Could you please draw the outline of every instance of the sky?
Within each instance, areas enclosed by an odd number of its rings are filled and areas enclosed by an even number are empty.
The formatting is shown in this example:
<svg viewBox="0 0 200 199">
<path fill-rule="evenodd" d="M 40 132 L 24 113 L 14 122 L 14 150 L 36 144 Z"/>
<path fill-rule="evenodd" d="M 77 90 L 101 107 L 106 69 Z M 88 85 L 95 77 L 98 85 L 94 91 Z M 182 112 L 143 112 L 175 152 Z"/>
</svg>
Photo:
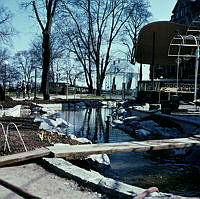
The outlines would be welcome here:
<svg viewBox="0 0 200 199">
<path fill-rule="evenodd" d="M 151 7 L 150 11 L 152 12 L 153 16 L 153 21 L 169 21 L 171 17 L 173 8 L 175 7 L 177 0 L 149 0 L 151 5 Z"/>
<path fill-rule="evenodd" d="M 2 4 L 7 7 L 14 13 L 13 22 L 15 28 L 18 32 L 18 34 L 14 37 L 13 42 L 14 47 L 13 45 L 12 51 L 24 50 L 28 49 L 31 42 L 33 36 L 35 32 L 39 31 L 39 28 L 37 23 L 32 19 L 30 17 L 26 11 L 20 8 L 19 9 L 18 2 L 22 1 L 20 0 L 0 0 L 0 4 Z M 171 16 L 172 11 L 177 1 L 178 0 L 149 0 L 151 5 L 151 7 L 150 11 L 151 11 L 153 16 L 151 21 L 169 21 Z"/>
</svg>

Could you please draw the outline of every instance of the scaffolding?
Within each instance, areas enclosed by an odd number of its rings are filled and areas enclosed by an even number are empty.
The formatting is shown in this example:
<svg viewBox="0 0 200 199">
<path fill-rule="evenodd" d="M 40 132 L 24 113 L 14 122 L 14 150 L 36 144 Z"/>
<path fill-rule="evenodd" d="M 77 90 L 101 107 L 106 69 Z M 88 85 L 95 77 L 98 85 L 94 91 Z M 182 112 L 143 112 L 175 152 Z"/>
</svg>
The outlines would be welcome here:
<svg viewBox="0 0 200 199">
<path fill-rule="evenodd" d="M 194 101 L 196 104 L 197 100 L 197 94 L 198 90 L 197 85 L 198 75 L 199 61 L 200 53 L 199 55 L 200 49 L 200 15 L 195 21 L 194 20 L 190 26 L 189 26 L 187 31 L 185 35 L 182 35 L 179 33 L 173 37 L 170 43 L 168 51 L 168 56 L 172 57 L 176 57 L 177 71 L 177 89 L 176 93 L 178 96 L 179 82 L 179 68 L 180 64 L 183 60 L 188 62 L 191 58 L 195 58 L 195 80 L 194 97 Z"/>
</svg>

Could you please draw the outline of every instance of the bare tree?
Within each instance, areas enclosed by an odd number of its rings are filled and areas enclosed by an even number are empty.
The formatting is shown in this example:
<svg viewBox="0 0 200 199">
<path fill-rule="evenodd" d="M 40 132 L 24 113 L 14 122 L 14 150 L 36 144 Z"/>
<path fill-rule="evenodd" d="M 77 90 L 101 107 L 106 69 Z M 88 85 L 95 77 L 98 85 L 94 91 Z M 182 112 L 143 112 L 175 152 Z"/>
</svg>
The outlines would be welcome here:
<svg viewBox="0 0 200 199">
<path fill-rule="evenodd" d="M 51 53 L 50 64 L 51 78 L 52 81 L 55 82 L 55 76 L 57 81 L 59 80 L 57 79 L 62 79 L 60 75 L 59 74 L 63 72 L 63 65 L 65 65 L 66 59 L 66 49 L 64 49 L 62 43 L 57 35 L 55 31 L 52 32 L 51 44 L 50 42 L 51 48 Z"/>
<path fill-rule="evenodd" d="M 21 5 L 26 6 L 32 5 L 35 16 L 42 32 L 42 76 L 41 89 L 43 94 L 43 98 L 44 100 L 48 100 L 50 98 L 49 93 L 49 80 L 48 78 L 51 61 L 51 47 L 50 43 L 51 39 L 51 35 L 53 20 L 56 10 L 57 5 L 60 0 L 42 0 L 34 1 L 27 0 L 26 2 Z"/>
<path fill-rule="evenodd" d="M 33 62 L 34 62 L 35 68 L 42 70 L 42 38 L 40 36 L 36 36 L 32 41 L 30 49 Z"/>
<path fill-rule="evenodd" d="M 65 64 L 66 60 L 66 55 L 65 57 L 66 51 L 65 53 L 66 49 L 64 49 L 62 44 L 54 31 L 53 31 L 51 35 L 50 47 L 51 49 L 50 63 L 49 70 L 49 81 L 52 82 L 56 82 L 55 76 L 57 76 L 57 71 L 63 71 L 63 66 L 61 65 Z M 36 68 L 41 68 L 38 66 L 42 65 L 42 43 L 42 37 L 37 35 L 34 39 L 32 43 L 32 48 L 31 46 L 32 52 L 32 57 L 33 57 Z"/>
<path fill-rule="evenodd" d="M 11 21 L 13 16 L 11 12 L 6 8 L 2 6 L 0 6 L 0 42 L 4 43 L 5 44 L 9 44 L 11 40 L 11 38 L 15 32 L 13 27 L 11 23 Z"/>
<path fill-rule="evenodd" d="M 149 12 L 150 5 L 149 0 L 134 0 L 132 3 L 132 9 L 131 14 L 124 27 L 123 28 L 122 34 L 121 36 L 121 40 L 128 50 L 128 57 L 130 61 L 131 65 L 135 63 L 135 53 L 138 35 L 140 30 L 142 27 L 142 26 L 146 24 L 151 16 L 152 16 L 151 12 Z"/>
<path fill-rule="evenodd" d="M 83 82 L 84 71 L 80 69 L 81 68 L 76 65 L 67 65 L 67 67 L 66 65 L 64 69 L 66 76 L 67 82 L 71 85 L 76 86 L 76 81 L 78 80 L 82 80 Z"/>
<path fill-rule="evenodd" d="M 34 62 L 32 58 L 32 51 L 30 50 L 25 51 L 27 50 L 23 51 L 20 51 L 15 54 L 13 58 L 13 65 L 14 63 L 16 68 L 17 67 L 22 73 L 25 81 L 30 81 L 31 77 L 31 73 L 34 71 L 35 67 L 33 63 L 34 63 Z"/>
<path fill-rule="evenodd" d="M 5 88 L 7 83 L 9 83 L 9 85 L 19 79 L 20 75 L 20 73 L 17 69 L 17 68 L 13 66 L 11 61 L 9 60 L 11 60 L 10 53 L 8 50 L 9 49 L 3 48 L 5 49 L 0 49 L 0 78 L 2 85 L 3 83 L 4 88 Z"/>
<path fill-rule="evenodd" d="M 70 5 L 63 1 L 62 8 L 63 12 L 62 14 L 62 18 L 68 18 L 63 22 L 66 22 L 66 25 L 61 27 L 67 27 L 64 32 L 68 40 L 71 44 L 72 48 L 72 52 L 74 52 L 81 63 L 83 67 L 85 72 L 86 80 L 89 86 L 93 87 L 92 77 L 93 65 L 95 67 L 97 95 L 101 95 L 101 90 L 109 62 L 113 44 L 117 36 L 124 25 L 128 20 L 131 14 L 132 8 L 130 2 L 123 0 L 112 0 L 114 1 L 106 0 L 82 0 L 78 1 L 76 0 L 72 0 Z"/>
<path fill-rule="evenodd" d="M 7 67 L 9 58 L 10 58 L 8 49 L 0 49 L 0 75 L 1 81 L 5 89 L 5 85 L 8 80 L 8 74 L 7 69 L 8 69 Z"/>
</svg>

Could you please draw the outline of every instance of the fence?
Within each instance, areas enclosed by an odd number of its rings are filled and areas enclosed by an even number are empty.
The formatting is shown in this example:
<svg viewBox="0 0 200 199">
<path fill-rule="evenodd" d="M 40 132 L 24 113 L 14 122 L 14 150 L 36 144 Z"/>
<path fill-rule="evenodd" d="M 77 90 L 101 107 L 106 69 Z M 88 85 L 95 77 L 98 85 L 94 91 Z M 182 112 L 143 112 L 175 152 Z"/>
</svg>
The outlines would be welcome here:
<svg viewBox="0 0 200 199">
<path fill-rule="evenodd" d="M 156 82 L 139 82 L 138 87 L 139 91 L 160 91 L 173 92 L 177 92 L 177 84 L 173 82 L 173 83 Z M 194 93 L 195 87 L 195 85 L 191 83 L 179 83 L 178 86 L 178 92 Z M 200 88 L 200 84 L 198 84 L 198 88 Z"/>
</svg>

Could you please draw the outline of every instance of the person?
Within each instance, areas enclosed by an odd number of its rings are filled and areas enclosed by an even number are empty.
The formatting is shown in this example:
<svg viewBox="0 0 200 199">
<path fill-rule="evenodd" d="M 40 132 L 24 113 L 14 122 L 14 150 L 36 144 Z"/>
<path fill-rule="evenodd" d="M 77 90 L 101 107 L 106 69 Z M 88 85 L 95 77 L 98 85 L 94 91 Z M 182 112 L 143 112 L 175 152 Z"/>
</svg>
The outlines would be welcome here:
<svg viewBox="0 0 200 199">
<path fill-rule="evenodd" d="M 20 98 L 21 87 L 21 83 L 19 82 L 17 82 L 16 91 L 16 97 L 19 98 Z"/>
<path fill-rule="evenodd" d="M 29 81 L 26 85 L 26 92 L 28 96 L 28 100 L 30 97 L 31 89 L 31 85 Z"/>
<path fill-rule="evenodd" d="M 25 98 L 26 92 L 26 82 L 23 80 L 21 88 L 22 88 L 23 98 Z"/>
<path fill-rule="evenodd" d="M 132 199 L 143 199 L 151 193 L 155 192 L 159 192 L 158 188 L 156 187 L 152 187 L 150 188 L 149 188 L 145 191 L 140 194 L 139 194 Z"/>
</svg>

